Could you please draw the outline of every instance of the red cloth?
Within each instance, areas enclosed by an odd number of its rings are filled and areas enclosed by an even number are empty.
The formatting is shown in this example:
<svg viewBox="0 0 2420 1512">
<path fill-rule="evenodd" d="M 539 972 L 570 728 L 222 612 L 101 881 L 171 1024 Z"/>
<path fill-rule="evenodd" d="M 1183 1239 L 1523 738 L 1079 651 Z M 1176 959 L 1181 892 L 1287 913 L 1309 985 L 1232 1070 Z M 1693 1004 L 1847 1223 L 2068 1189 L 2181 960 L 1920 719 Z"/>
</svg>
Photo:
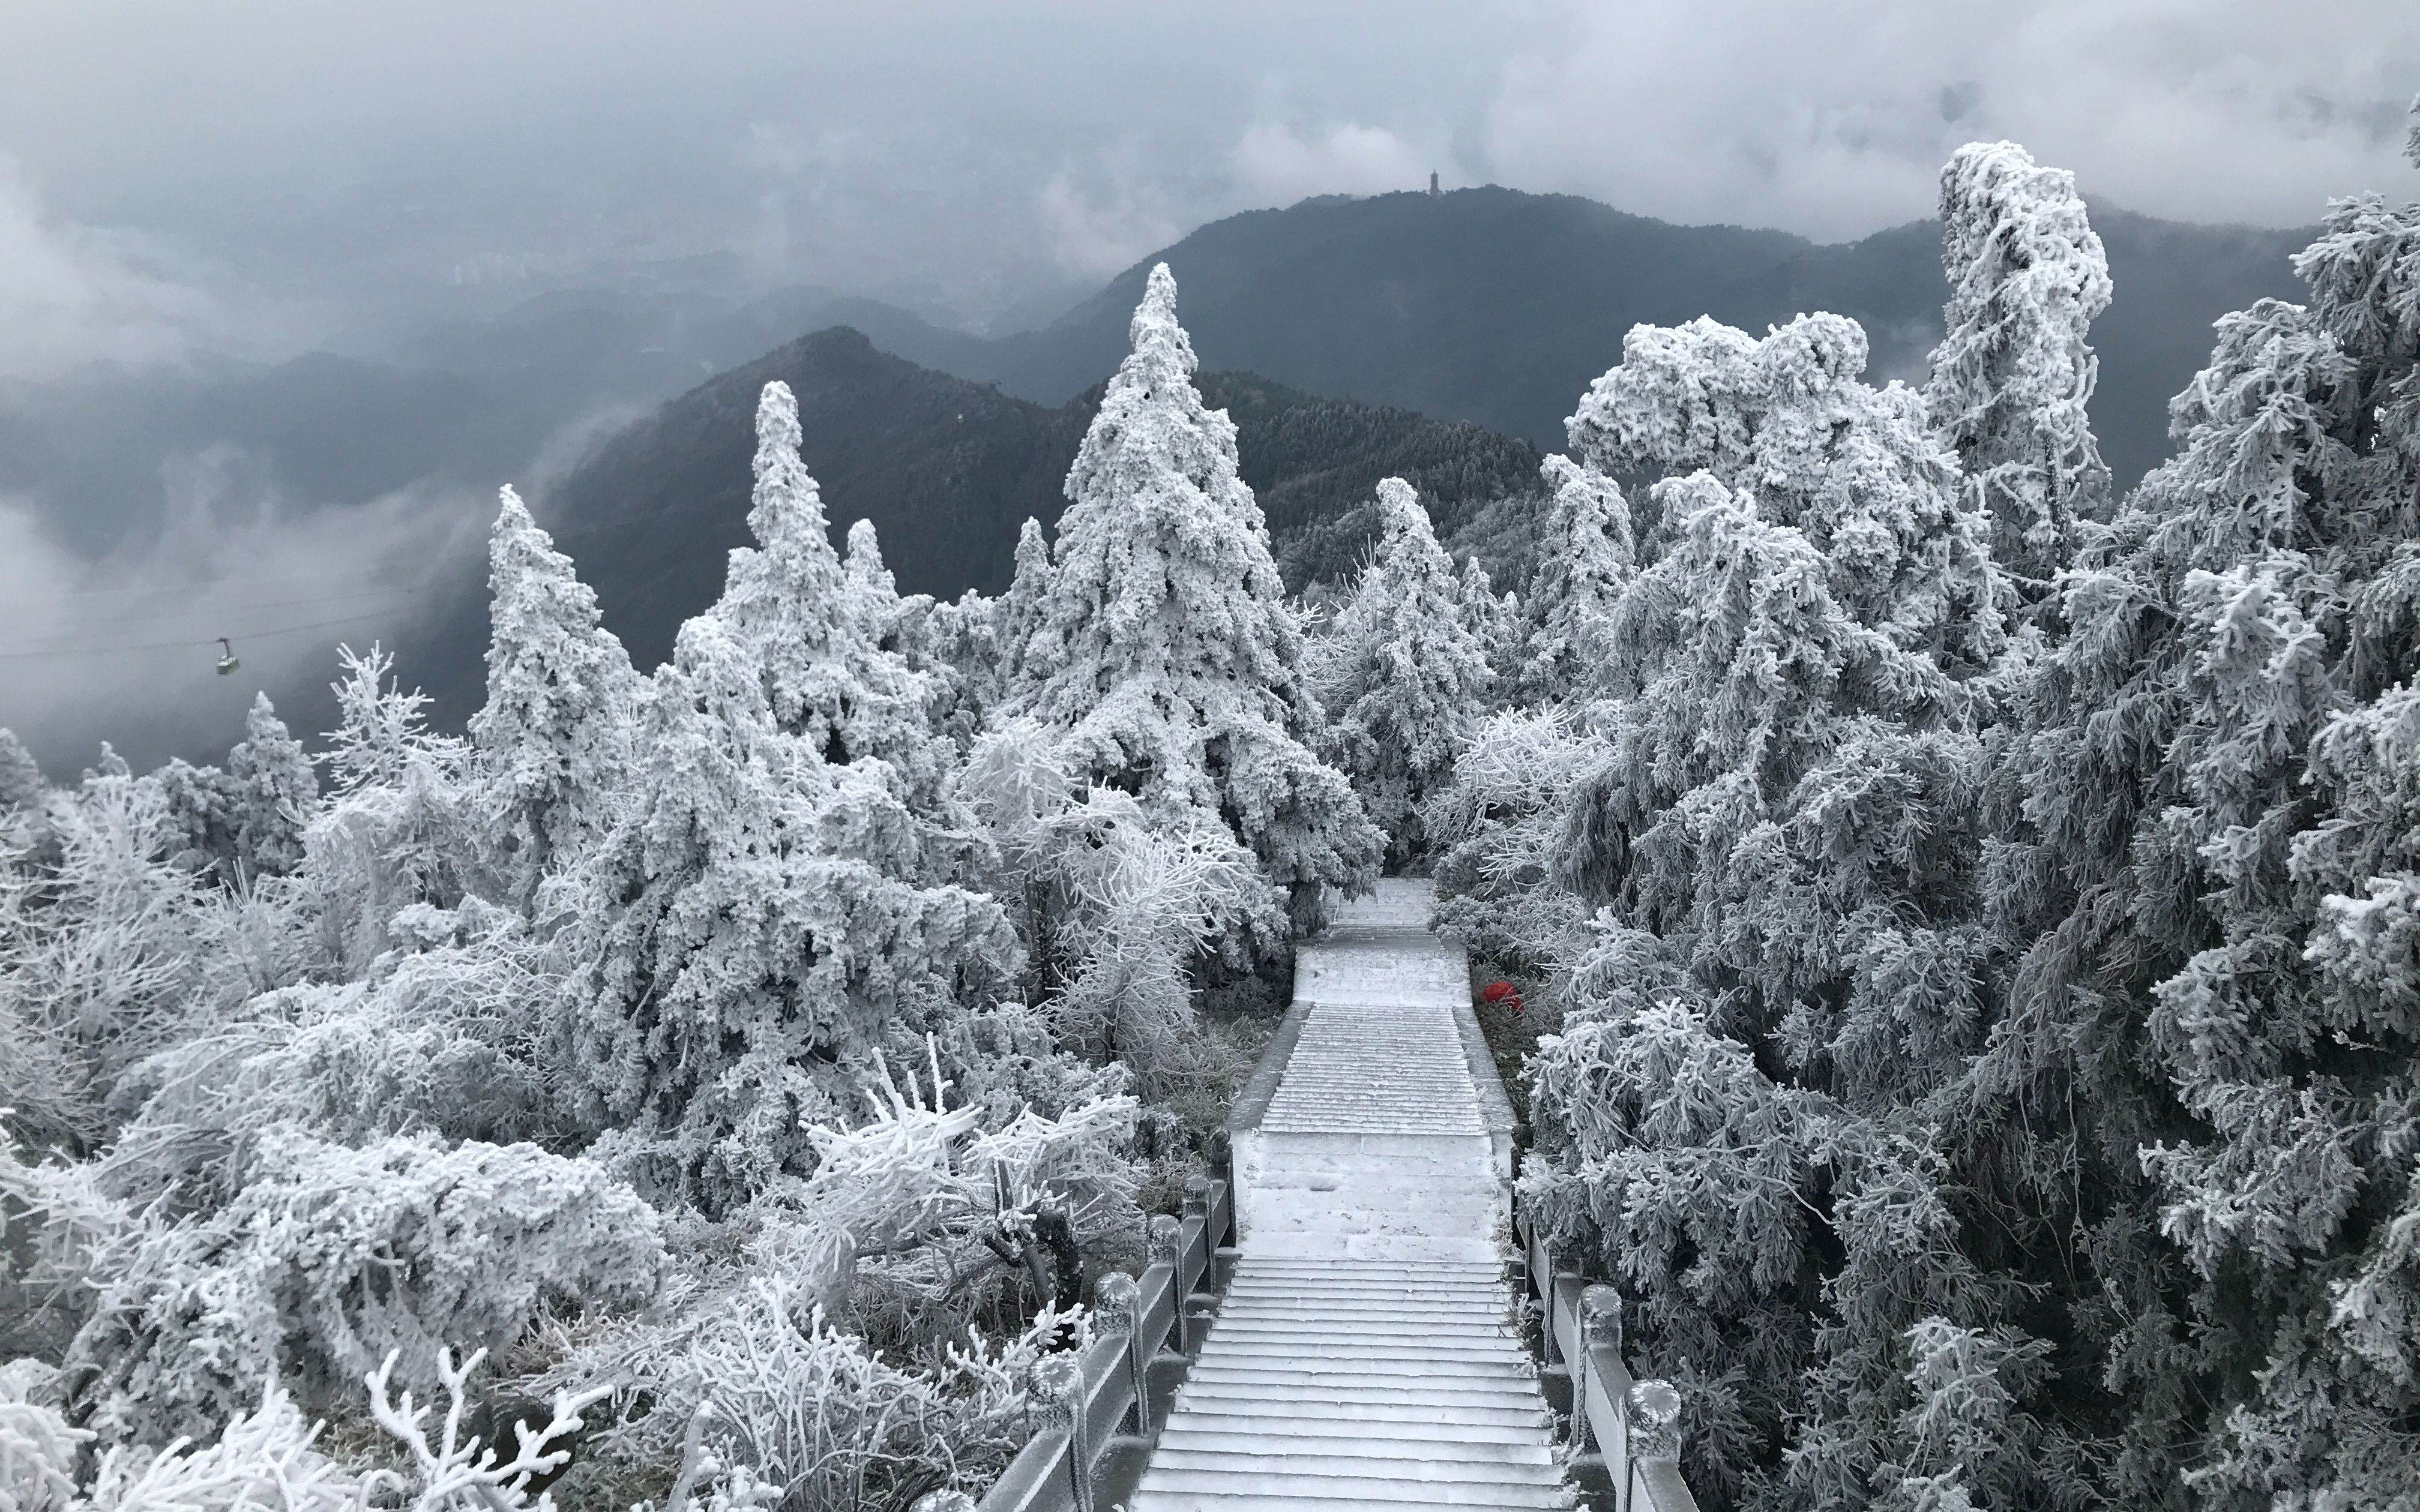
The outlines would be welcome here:
<svg viewBox="0 0 2420 1512">
<path fill-rule="evenodd" d="M 1509 1003 L 1512 1011 L 1517 1013 L 1524 1011 L 1524 1004 L 1516 988 L 1508 980 L 1498 980 L 1486 984 L 1481 990 L 1481 995 L 1482 1000 L 1489 1003 Z"/>
</svg>

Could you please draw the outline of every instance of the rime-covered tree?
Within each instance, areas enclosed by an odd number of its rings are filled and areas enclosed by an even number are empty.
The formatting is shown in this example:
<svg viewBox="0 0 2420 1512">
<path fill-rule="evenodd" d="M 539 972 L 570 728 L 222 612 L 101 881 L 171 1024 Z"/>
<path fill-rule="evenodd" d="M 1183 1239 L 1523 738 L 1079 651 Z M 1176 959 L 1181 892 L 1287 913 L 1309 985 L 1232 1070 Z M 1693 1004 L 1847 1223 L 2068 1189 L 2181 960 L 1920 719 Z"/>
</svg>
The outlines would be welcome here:
<svg viewBox="0 0 2420 1512">
<path fill-rule="evenodd" d="M 587 849 L 612 828 L 618 792 L 627 780 L 641 684 L 617 639 L 601 627 L 595 596 L 507 486 L 489 537 L 492 636 L 488 655 L 488 699 L 469 723 L 473 748 L 500 841 L 509 845 L 515 894 L 526 903 L 542 876 Z"/>
<path fill-rule="evenodd" d="M 1943 264 L 1953 292 L 1945 309 L 1946 336 L 1933 352 L 1925 399 L 1935 428 L 1959 455 L 1973 501 L 1994 518 L 1994 553 L 2037 599 L 2076 549 L 2079 522 L 2106 517 L 2109 478 L 2086 414 L 2099 366 L 2087 340 L 2090 322 L 2108 308 L 2113 294 L 2104 252 L 2069 172 L 2040 165 L 2016 143 L 1999 142 L 1962 147 L 1941 171 L 1939 210 L 1944 229 Z"/>
<path fill-rule="evenodd" d="M 38 763 L 14 732 L 0 726 L 0 813 L 33 808 L 48 787 Z"/>
<path fill-rule="evenodd" d="M 2412 1250 L 2420 1042 L 2406 903 L 2416 766 L 2410 708 L 2420 563 L 2420 208 L 2366 195 L 2337 203 L 2295 268 L 2311 291 L 2307 305 L 2268 301 L 2220 321 L 2211 361 L 2170 407 L 2179 455 L 2152 473 L 2061 583 L 2067 639 L 2047 658 L 2012 749 L 1993 907 L 2017 943 L 2006 1037 L 1991 1057 L 2012 1102 L 2057 1097 L 2080 1110 L 2059 1186 L 2079 1192 L 2077 1260 L 2111 1300 L 2099 1341 L 2135 1414 L 2123 1465 L 2135 1490 L 2162 1484 L 2179 1443 L 2202 1436 L 2192 1484 L 2211 1507 L 2392 1505 L 2420 1498 Z M 2143 1213 L 2153 1206 L 2197 1283 L 2189 1294 Z"/>
<path fill-rule="evenodd" d="M 890 583 L 876 552 L 854 579 L 832 548 L 820 491 L 799 455 L 801 436 L 795 399 L 785 383 L 767 383 L 759 406 L 750 527 L 757 544 L 733 552 L 724 594 L 712 611 L 762 665 L 767 703 L 779 730 L 808 740 L 825 762 L 837 764 L 872 761 L 888 768 L 891 786 L 921 806 L 932 802 L 947 771 L 948 751 L 930 728 L 931 687 L 896 649 L 881 645 L 886 627 L 872 611 Z"/>
<path fill-rule="evenodd" d="M 812 1155 L 802 1121 L 828 1121 L 855 1093 L 851 1069 L 908 1028 L 924 1026 L 963 988 L 980 991 L 1016 968 L 1016 939 L 992 899 L 937 880 L 947 869 L 936 812 L 916 808 L 923 763 L 939 764 L 942 749 L 924 723 L 925 684 L 867 621 L 887 582 L 868 535 L 852 572 L 829 548 L 813 483 L 799 464 L 795 409 L 785 389 L 768 384 L 761 410 L 753 548 L 735 551 L 724 600 L 684 626 L 646 701 L 631 806 L 593 869 L 564 1031 L 589 1119 L 615 1135 L 635 1177 L 719 1207 L 745 1199 Z"/>
<path fill-rule="evenodd" d="M 231 748 L 226 768 L 196 767 L 174 760 L 153 777 L 166 798 L 169 826 L 178 834 L 170 846 L 178 862 L 236 887 L 261 877 L 292 872 L 304 859 L 303 834 L 317 806 L 318 785 L 310 759 L 275 714 L 266 692 L 257 693 L 246 717 L 246 738 Z"/>
<path fill-rule="evenodd" d="M 1494 680 L 1487 642 L 1451 563 L 1435 538 L 1426 513 L 1408 483 L 1388 477 L 1375 490 L 1380 532 L 1350 596 L 1309 656 L 1311 679 L 1328 713 L 1322 752 L 1349 778 L 1371 818 L 1386 832 L 1388 863 L 1400 867 L 1426 853 L 1419 806 L 1450 778 L 1456 748 L 1470 736 L 1483 711 Z"/>
<path fill-rule="evenodd" d="M 1052 573 L 1050 548 L 1038 519 L 1029 517 L 1021 527 L 1014 560 L 1014 574 L 1008 590 L 997 602 L 994 629 L 999 663 L 1000 692 L 1014 689 L 1029 677 L 1025 660 L 1033 652 L 1045 608 L 1049 596 Z"/>
<path fill-rule="evenodd" d="M 1150 811 L 1216 813 L 1258 856 L 1271 882 L 1294 896 L 1299 922 L 1314 917 L 1320 887 L 1356 887 L 1368 877 L 1383 843 L 1343 777 L 1314 755 L 1321 713 L 1301 674 L 1303 631 L 1287 603 L 1257 501 L 1238 474 L 1234 426 L 1223 411 L 1207 409 L 1190 380 L 1197 362 L 1175 315 L 1175 284 L 1164 264 L 1155 269 L 1131 325 L 1132 349 L 1111 379 L 1069 474 L 1051 569 L 1007 715 L 1032 717 L 1055 734 L 1078 780 L 1133 792 Z"/>
<path fill-rule="evenodd" d="M 1757 339 L 1710 321 L 1631 332 L 1621 364 L 1597 382 L 1569 424 L 1574 450 L 1597 472 L 1665 474 L 1652 489 L 1657 536 L 1608 617 L 1603 681 L 1623 693 L 1592 729 L 1597 757 L 1573 792 L 1552 869 L 1597 915 L 1566 1002 L 1568 1031 L 1535 1062 L 1540 1144 L 1524 1189 L 1551 1227 L 1596 1242 L 1637 1303 L 1649 1356 L 1680 1373 L 1699 1444 L 1691 1464 L 1709 1485 L 1826 1504 L 1858 1502 L 1893 1475 L 1895 1443 L 1879 1431 L 1909 1392 L 1905 1335 L 1932 1316 L 1967 1329 L 2010 1326 L 1970 1256 L 1954 1205 L 1963 1172 L 1934 1141 L 1921 1109 L 1978 1047 L 1976 984 L 1990 942 L 1973 893 L 1981 723 L 2007 636 L 2008 592 L 1988 550 L 1989 529 L 1909 390 L 1865 385 L 1866 339 L 1854 322 L 1817 314 Z M 2044 1489 L 2028 1479 L 1988 1490 L 2022 1503 Z"/>
<path fill-rule="evenodd" d="M 1525 637 L 1518 684 L 1528 702 L 1572 699 L 1605 690 L 1616 605 L 1635 570 L 1636 552 L 1628 506 L 1616 480 L 1554 454 L 1543 462 L 1542 476 L 1552 492 L 1544 516 L 1538 564 L 1523 604 Z"/>
</svg>

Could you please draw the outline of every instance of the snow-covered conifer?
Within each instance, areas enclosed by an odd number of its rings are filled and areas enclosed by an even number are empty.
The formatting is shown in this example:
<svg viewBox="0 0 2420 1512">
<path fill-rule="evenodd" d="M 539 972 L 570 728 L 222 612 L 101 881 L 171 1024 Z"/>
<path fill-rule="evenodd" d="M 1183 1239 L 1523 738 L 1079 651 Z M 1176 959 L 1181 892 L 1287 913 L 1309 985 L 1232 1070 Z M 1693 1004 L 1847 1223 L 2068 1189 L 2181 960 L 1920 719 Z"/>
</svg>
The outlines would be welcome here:
<svg viewBox="0 0 2420 1512">
<path fill-rule="evenodd" d="M 947 767 L 949 753 L 929 726 L 930 686 L 896 649 L 881 645 L 886 625 L 869 616 L 887 591 L 892 611 L 897 598 L 876 550 L 854 580 L 831 545 L 819 490 L 799 455 L 801 436 L 795 399 L 785 383 L 767 383 L 759 404 L 750 528 L 758 545 L 733 552 L 724 593 L 712 611 L 762 665 L 766 702 L 778 730 L 807 739 L 825 762 L 838 764 L 872 759 L 887 765 L 896 790 L 924 806 L 935 798 Z"/>
<path fill-rule="evenodd" d="M 2108 308 L 2113 293 L 2104 252 L 2069 172 L 2040 166 L 2014 142 L 1962 147 L 1941 171 L 1939 209 L 1944 230 L 1943 264 L 1953 291 L 1945 310 L 1946 338 L 1933 351 L 1925 398 L 1934 427 L 1959 456 L 1974 501 L 1994 519 L 1994 551 L 2003 566 L 2040 595 L 2075 549 L 2077 522 L 2105 515 L 2109 478 L 2086 414 L 2099 363 L 2087 341 L 2090 321 Z"/>
<path fill-rule="evenodd" d="M 296 870 L 304 858 L 303 832 L 318 805 L 318 786 L 313 764 L 303 748 L 276 715 L 265 691 L 256 695 L 247 716 L 246 739 L 231 748 L 226 771 L 233 784 L 235 862 L 247 876 L 286 874 Z"/>
<path fill-rule="evenodd" d="M 2210 363 L 2170 407 L 2180 453 L 2151 474 L 2062 583 L 2067 639 L 2047 656 L 2012 745 L 1993 906 L 2023 950 L 2009 980 L 2010 1041 L 1994 1056 L 2012 1097 L 2076 1096 L 2082 1224 L 2130 1225 L 2155 1200 L 2200 1286 L 2185 1313 L 2168 1249 L 2136 1234 L 2088 1252 L 2111 1293 L 2137 1299 L 2107 1324 L 2144 1388 L 2131 1437 L 2149 1446 L 2198 1439 L 2196 1481 L 2212 1496 L 2381 1506 L 2420 1496 L 2411 1415 L 2420 1402 L 2406 1319 L 2420 1300 L 2410 1283 L 2420 1024 L 2412 1015 L 2406 890 L 2420 748 L 2410 738 L 2420 571 L 2420 208 L 2366 195 L 2337 203 L 2295 268 L 2311 291 L 2307 306 L 2267 301 L 2222 320 Z"/>
<path fill-rule="evenodd" d="M 1914 1134 L 1911 1109 L 1960 1076 L 1978 1043 L 1975 985 L 1989 944 L 1970 882 L 1981 847 L 1974 821 L 1992 677 L 2007 641 L 2009 594 L 1988 552 L 1989 519 L 1962 496 L 1955 463 L 1930 433 L 1916 394 L 1863 383 L 1866 339 L 1854 321 L 1816 314 L 1756 338 L 1709 321 L 1630 332 L 1622 364 L 1598 380 L 1568 425 L 1575 452 L 1599 473 L 1664 472 L 1651 491 L 1656 536 L 1608 615 L 1603 685 L 1621 692 L 1591 723 L 1592 764 L 1564 799 L 1551 869 L 1622 947 L 1631 975 L 1685 984 L 1703 1007 L 1689 1034 L 1714 1037 L 1737 1061 L 1740 1107 L 1792 1108 L 1786 1146 L 1735 1149 L 1736 1134 L 1654 1117 L 1618 1135 L 1601 1131 L 1604 1099 L 1700 1102 L 1703 1051 L 1641 1065 L 1635 1088 L 1590 1066 L 1630 1051 L 1567 1037 L 1537 1062 L 1537 1115 L 1575 1133 L 1535 1173 L 1541 1188 L 1576 1180 L 1566 1213 L 1636 1276 L 1652 1347 L 1697 1361 L 1761 1360 L 1716 1437 L 1775 1465 L 1786 1448 L 1794 1483 L 1821 1502 L 1880 1472 L 1891 1453 L 1872 1412 L 1907 1389 L 1903 1335 L 1931 1309 L 1968 1328 L 1998 1324 L 1954 1244 L 1906 1245 L 1906 1232 L 1938 1226 L 1955 1166 Z M 1795 1277 L 1716 1293 L 1701 1260 L 1657 1271 L 1658 1238 L 1695 1224 L 1692 1190 L 1662 1177 L 1613 1181 L 1607 1160 L 1618 1151 L 1730 1183 L 1736 1161 L 1788 1159 L 1800 1201 L 1836 1204 L 1824 1244 L 1795 1247 L 1776 1231 L 1759 1263 L 1797 1256 Z M 1566 1011 L 1628 1037 L 1669 998 L 1575 969 Z M 1781 1301 L 1794 1291 L 1824 1302 L 1798 1314 Z M 2037 1487 L 1992 1488 L 2022 1502 Z"/>
<path fill-rule="evenodd" d="M 492 636 L 488 655 L 488 699 L 469 723 L 473 751 L 500 842 L 510 843 L 515 895 L 526 902 L 545 872 L 585 850 L 612 826 L 619 789 L 627 781 L 641 684 L 617 639 L 601 627 L 594 594 L 507 486 L 489 537 Z"/>
<path fill-rule="evenodd" d="M 1256 855 L 1274 884 L 1292 892 L 1300 919 L 1314 916 L 1319 887 L 1356 887 L 1368 877 L 1383 843 L 1343 777 L 1313 755 L 1321 713 L 1301 674 L 1302 631 L 1287 603 L 1257 501 L 1238 474 L 1234 425 L 1222 411 L 1207 409 L 1190 380 L 1197 362 L 1175 315 L 1175 284 L 1164 264 L 1155 269 L 1131 325 L 1132 350 L 1112 378 L 1066 482 L 1068 499 L 1021 680 L 1006 712 L 1032 717 L 1055 733 L 1078 781 L 1132 791 L 1153 811 L 1196 810 L 1218 815 Z"/>
<path fill-rule="evenodd" d="M 632 810 L 600 856 L 573 949 L 580 962 L 564 1034 L 597 1126 L 628 1125 L 622 1144 L 649 1183 L 717 1205 L 743 1200 L 809 1151 L 800 1118 L 827 1119 L 854 1088 L 824 1069 L 876 1051 L 903 1022 L 1015 967 L 1016 944 L 996 903 L 953 886 L 919 886 L 929 865 L 919 819 L 901 805 L 884 762 L 828 763 L 814 733 L 783 731 L 768 701 L 765 667 L 715 612 L 685 625 L 671 662 L 657 672 L 640 741 L 642 758 Z M 846 723 L 819 726 L 826 740 Z"/>
<path fill-rule="evenodd" d="M 1529 702 L 1569 700 L 1609 689 L 1603 685 L 1612 664 L 1610 640 L 1616 606 L 1635 569 L 1636 553 L 1628 507 L 1617 481 L 1558 454 L 1545 457 L 1541 473 L 1553 493 L 1544 516 L 1537 567 L 1524 603 L 1526 638 L 1519 672 L 1520 689 Z"/>
<path fill-rule="evenodd" d="M 47 786 L 37 761 L 12 731 L 0 726 L 0 814 L 37 806 Z"/>
<path fill-rule="evenodd" d="M 1349 777 L 1369 815 L 1386 833 L 1389 864 L 1401 867 L 1426 853 L 1419 806 L 1450 778 L 1456 749 L 1473 732 L 1494 684 L 1487 645 L 1464 597 L 1464 584 L 1433 533 L 1428 516 L 1408 483 L 1388 477 L 1375 490 L 1380 533 L 1347 601 L 1309 655 L 1311 675 L 1328 715 L 1322 748 L 1332 764 Z"/>
</svg>

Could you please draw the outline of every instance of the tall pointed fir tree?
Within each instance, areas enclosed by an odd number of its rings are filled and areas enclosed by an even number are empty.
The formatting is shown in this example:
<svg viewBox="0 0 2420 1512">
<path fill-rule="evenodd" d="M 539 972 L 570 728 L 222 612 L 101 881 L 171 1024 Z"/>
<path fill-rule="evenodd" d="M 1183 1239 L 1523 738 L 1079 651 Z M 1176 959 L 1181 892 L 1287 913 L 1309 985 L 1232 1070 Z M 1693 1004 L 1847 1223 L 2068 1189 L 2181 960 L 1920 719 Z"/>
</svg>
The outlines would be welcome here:
<svg viewBox="0 0 2420 1512">
<path fill-rule="evenodd" d="M 796 400 L 785 383 L 768 383 L 761 397 L 750 527 L 758 544 L 733 551 L 725 591 L 713 611 L 762 661 L 768 707 L 780 730 L 809 740 L 828 764 L 879 763 L 893 792 L 919 809 L 936 805 L 950 763 L 946 745 L 931 732 L 928 708 L 934 690 L 897 650 L 881 645 L 886 627 L 876 610 L 890 581 L 876 553 L 854 581 L 832 547 L 818 487 L 802 462 Z"/>
<path fill-rule="evenodd" d="M 1164 264 L 1155 268 L 1131 324 L 1132 350 L 1111 379 L 1068 477 L 1050 576 L 1008 716 L 1032 717 L 1056 733 L 1067 768 L 1080 781 L 1134 793 L 1149 810 L 1214 813 L 1257 856 L 1270 881 L 1292 896 L 1297 928 L 1316 921 L 1321 887 L 1357 888 L 1370 877 L 1384 843 L 1342 776 L 1312 753 L 1323 720 L 1301 672 L 1303 632 L 1285 598 L 1260 507 L 1238 473 L 1234 426 L 1224 412 L 1206 409 L 1191 381 L 1197 360 L 1175 315 L 1175 283 Z"/>
<path fill-rule="evenodd" d="M 752 524 L 760 546 L 735 551 L 724 600 L 682 627 L 672 661 L 656 672 L 640 732 L 635 801 L 591 870 L 589 904 L 579 919 L 564 1035 L 588 1119 L 609 1134 L 603 1149 L 649 1188 L 726 1209 L 813 1161 L 807 1128 L 848 1116 L 870 1056 L 934 1025 L 957 998 L 988 993 L 1018 968 L 1018 944 L 996 902 L 946 882 L 956 827 L 922 806 L 938 753 L 925 720 L 924 683 L 861 621 L 850 599 L 873 576 L 867 561 L 853 591 L 827 539 L 818 495 L 799 456 L 796 409 L 780 383 L 764 391 Z"/>
<path fill-rule="evenodd" d="M 1994 871 L 1994 911 L 2024 949 L 2008 983 L 2011 1035 L 1993 1055 L 2014 1100 L 2079 1109 L 2071 1161 L 2046 1182 L 2080 1193 L 2075 1257 L 2101 1304 L 2110 1381 L 2134 1413 L 2118 1459 L 2133 1495 L 2163 1493 L 2180 1460 L 2200 1504 L 2216 1508 L 2420 1504 L 2420 1361 L 2411 1319 L 2420 1317 L 2420 1075 L 2411 887 L 2420 769 L 2411 681 L 2420 637 L 2420 208 L 2366 195 L 2337 203 L 2295 269 L 2311 291 L 2306 306 L 2268 300 L 2221 321 L 2211 363 L 2170 407 L 2179 454 L 2149 476 L 2062 584 L 2068 639 L 2047 658 L 2010 760 L 2012 830 Z"/>
<path fill-rule="evenodd" d="M 1451 778 L 1454 755 L 1481 718 L 1493 681 L 1488 647 L 1450 560 L 1441 548 L 1413 488 L 1401 479 L 1388 478 L 1376 489 L 1379 532 L 1368 562 L 1332 624 L 1309 653 L 1311 675 L 1328 714 L 1322 750 L 1350 779 L 1369 815 L 1386 833 L 1388 863 L 1400 868 L 1425 855 L 1419 806 Z"/>
<path fill-rule="evenodd" d="M 157 783 L 163 796 L 170 851 L 181 865 L 212 876 L 227 886 L 245 886 L 260 877 L 293 872 L 304 860 L 304 832 L 316 807 L 319 788 L 309 758 L 277 716 L 266 693 L 259 692 L 246 716 L 246 738 L 231 748 L 226 767 L 195 767 L 175 759 L 146 780 Z"/>
<path fill-rule="evenodd" d="M 630 770 L 642 683 L 617 639 L 602 628 L 595 596 L 510 487 L 505 487 L 490 534 L 491 641 L 488 656 L 488 698 L 470 722 L 471 738 L 495 839 L 511 852 L 504 866 L 519 902 L 528 907 L 541 878 L 585 852 L 610 831 Z"/>
<path fill-rule="evenodd" d="M 2042 597 L 2079 543 L 2079 522 L 2106 517 L 2109 480 L 2087 414 L 2099 366 L 2087 339 L 2091 321 L 2109 307 L 2113 293 L 2103 249 L 2068 171 L 2040 166 L 2014 142 L 1962 147 L 1941 171 L 1939 210 L 1944 230 L 1943 265 L 1953 292 L 1945 308 L 1946 337 L 1934 350 L 1925 397 L 1934 426 L 1959 455 L 1972 501 L 1994 519 L 1994 554 L 2032 600 Z"/>
<path fill-rule="evenodd" d="M 1544 516 L 1538 563 L 1524 608 L 1526 635 L 1518 678 L 1525 702 L 1535 703 L 1577 699 L 1610 690 L 1601 684 L 1612 664 L 1609 642 L 1617 603 L 1635 571 L 1636 552 L 1628 506 L 1617 481 L 1559 455 L 1549 455 L 1542 465 L 1542 477 L 1552 492 Z"/>
<path fill-rule="evenodd" d="M 1990 683 L 2005 647 L 2009 594 L 1988 552 L 1990 519 L 1969 503 L 1913 392 L 1862 382 L 1868 346 L 1854 321 L 1816 314 L 1756 338 L 1705 319 L 1676 329 L 1637 328 L 1568 424 L 1575 452 L 1599 473 L 1652 473 L 1658 540 L 1611 613 L 1609 682 L 1625 693 L 1597 722 L 1597 769 L 1577 785 L 1553 868 L 1597 913 L 1590 942 L 1574 953 L 1565 1033 L 1533 1062 L 1538 1152 L 1522 1178 L 1531 1211 L 1565 1238 L 1596 1243 L 1634 1306 L 1643 1353 L 1683 1382 L 1701 1495 L 1855 1505 L 1910 1477 L 1949 1472 L 1886 1427 L 1912 1407 L 1909 1337 L 1920 1325 L 1985 1330 L 2025 1360 L 2037 1354 L 1972 1256 L 1989 1220 L 1958 1205 L 1979 1152 L 1939 1143 L 1923 1108 L 1978 1048 L 1975 984 L 1990 943 L 1970 885 L 1981 847 L 1973 822 Z M 1973 1491 L 1994 1506 L 2040 1501 L 2073 1457 L 2049 1453 L 1974 1468 Z"/>
</svg>

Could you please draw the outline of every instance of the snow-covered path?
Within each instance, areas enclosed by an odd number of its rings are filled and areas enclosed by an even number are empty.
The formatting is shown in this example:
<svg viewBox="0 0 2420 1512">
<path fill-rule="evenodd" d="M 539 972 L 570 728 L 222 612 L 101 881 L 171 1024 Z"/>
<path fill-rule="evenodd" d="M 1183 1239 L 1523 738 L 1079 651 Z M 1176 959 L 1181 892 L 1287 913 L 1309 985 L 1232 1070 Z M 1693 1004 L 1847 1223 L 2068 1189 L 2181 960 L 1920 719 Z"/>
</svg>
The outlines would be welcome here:
<svg viewBox="0 0 2420 1512">
<path fill-rule="evenodd" d="M 1327 933 L 1298 955 L 1293 1043 L 1254 1130 L 1237 1134 L 1234 1155 L 1241 1262 L 1198 1359 L 1180 1390 L 1131 1512 L 1260 1512 L 1264 1509 L 1396 1506 L 1558 1507 L 1569 1502 L 1553 1454 L 1549 1414 L 1512 1316 L 1512 1296 L 1505 1282 L 1509 1113 L 1471 1019 L 1464 952 L 1429 933 L 1430 885 L 1390 880 L 1373 897 L 1342 908 Z"/>
</svg>

